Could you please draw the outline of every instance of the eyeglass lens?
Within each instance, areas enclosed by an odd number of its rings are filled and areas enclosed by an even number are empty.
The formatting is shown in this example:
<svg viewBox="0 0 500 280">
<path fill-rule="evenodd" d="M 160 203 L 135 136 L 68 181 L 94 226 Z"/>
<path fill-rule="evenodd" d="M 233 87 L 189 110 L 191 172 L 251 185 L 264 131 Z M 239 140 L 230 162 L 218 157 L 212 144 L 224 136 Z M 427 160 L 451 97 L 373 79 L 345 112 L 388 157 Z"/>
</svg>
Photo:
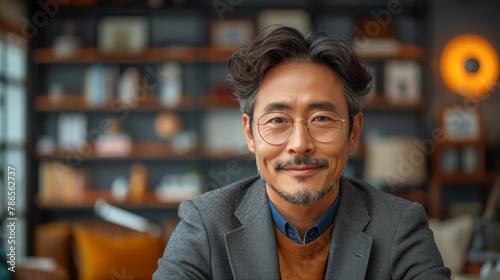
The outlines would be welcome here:
<svg viewBox="0 0 500 280">
<path fill-rule="evenodd" d="M 272 145 L 278 145 L 288 141 L 292 134 L 294 129 L 293 120 L 288 114 L 280 112 L 271 112 L 265 114 L 259 119 L 258 128 L 259 133 L 263 140 Z M 339 114 L 333 111 L 315 111 L 306 119 L 306 128 L 311 137 L 318 142 L 325 143 L 335 140 L 341 132 L 343 119 L 341 118 Z"/>
</svg>

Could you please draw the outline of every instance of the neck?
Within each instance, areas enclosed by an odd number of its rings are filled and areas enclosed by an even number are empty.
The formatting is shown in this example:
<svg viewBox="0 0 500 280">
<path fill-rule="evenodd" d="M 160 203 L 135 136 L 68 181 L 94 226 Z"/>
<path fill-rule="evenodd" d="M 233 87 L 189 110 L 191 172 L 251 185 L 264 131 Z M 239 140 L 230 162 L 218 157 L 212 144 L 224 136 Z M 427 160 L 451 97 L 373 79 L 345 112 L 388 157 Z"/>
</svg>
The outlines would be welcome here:
<svg viewBox="0 0 500 280">
<path fill-rule="evenodd" d="M 270 199 L 276 208 L 287 221 L 297 229 L 297 230 L 302 241 L 306 231 L 315 225 L 331 206 L 337 197 L 339 192 L 339 187 L 340 181 L 338 181 L 337 186 L 320 200 L 313 204 L 309 205 L 298 205 L 290 203 L 279 196 L 270 186 L 266 184 L 266 190 Z"/>
</svg>

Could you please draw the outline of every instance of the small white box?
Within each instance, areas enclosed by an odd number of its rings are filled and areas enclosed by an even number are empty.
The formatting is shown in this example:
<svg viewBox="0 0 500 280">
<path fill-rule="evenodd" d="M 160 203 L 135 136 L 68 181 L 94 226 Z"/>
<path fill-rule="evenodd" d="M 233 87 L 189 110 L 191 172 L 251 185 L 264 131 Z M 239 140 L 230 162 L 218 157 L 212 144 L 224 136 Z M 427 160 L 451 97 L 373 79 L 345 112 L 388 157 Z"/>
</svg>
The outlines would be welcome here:
<svg viewBox="0 0 500 280">
<path fill-rule="evenodd" d="M 411 60 L 392 60 L 385 63 L 384 68 L 384 88 L 387 101 L 391 103 L 400 104 L 414 104 L 420 102 L 421 98 L 421 66 L 417 61 Z"/>
</svg>

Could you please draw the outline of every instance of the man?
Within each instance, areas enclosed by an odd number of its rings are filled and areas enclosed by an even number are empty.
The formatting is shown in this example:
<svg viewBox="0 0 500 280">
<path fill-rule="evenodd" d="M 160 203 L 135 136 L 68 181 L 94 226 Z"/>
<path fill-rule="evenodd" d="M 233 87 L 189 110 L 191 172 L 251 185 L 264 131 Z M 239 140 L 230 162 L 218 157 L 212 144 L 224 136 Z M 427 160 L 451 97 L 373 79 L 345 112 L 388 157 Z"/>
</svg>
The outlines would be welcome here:
<svg viewBox="0 0 500 280">
<path fill-rule="evenodd" d="M 182 203 L 179 209 L 180 222 L 169 241 L 153 279 L 423 279 L 448 279 L 451 271 L 444 267 L 422 206 L 380 192 L 360 180 L 342 177 L 349 153 L 355 150 L 360 135 L 363 119 L 361 110 L 371 86 L 372 76 L 346 41 L 319 33 L 305 38 L 293 28 L 267 29 L 248 45 L 242 47 L 230 58 L 228 80 L 239 100 L 243 114 L 242 121 L 249 150 L 255 154 L 260 176 L 249 178 Z"/>
</svg>

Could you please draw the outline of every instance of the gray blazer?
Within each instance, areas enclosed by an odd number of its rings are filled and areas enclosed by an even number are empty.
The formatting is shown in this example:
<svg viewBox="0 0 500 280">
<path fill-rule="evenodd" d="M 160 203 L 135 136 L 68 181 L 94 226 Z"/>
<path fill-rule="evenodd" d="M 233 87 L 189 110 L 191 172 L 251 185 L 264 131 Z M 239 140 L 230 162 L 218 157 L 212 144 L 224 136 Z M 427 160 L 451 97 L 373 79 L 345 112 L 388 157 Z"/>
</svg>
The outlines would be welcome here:
<svg viewBox="0 0 500 280">
<path fill-rule="evenodd" d="M 274 227 L 264 181 L 256 176 L 207 193 L 191 200 L 185 201 L 180 205 L 179 212 L 180 221 L 165 249 L 164 256 L 157 261 L 159 266 L 152 279 L 280 279 L 280 275 Z M 422 206 L 378 191 L 360 180 L 343 177 L 340 183 L 340 196 L 339 207 L 335 217 L 326 269 L 325 279 L 450 279 L 450 270 L 444 267 L 443 262 L 434 240 L 432 231 L 428 227 L 426 214 Z"/>
</svg>

